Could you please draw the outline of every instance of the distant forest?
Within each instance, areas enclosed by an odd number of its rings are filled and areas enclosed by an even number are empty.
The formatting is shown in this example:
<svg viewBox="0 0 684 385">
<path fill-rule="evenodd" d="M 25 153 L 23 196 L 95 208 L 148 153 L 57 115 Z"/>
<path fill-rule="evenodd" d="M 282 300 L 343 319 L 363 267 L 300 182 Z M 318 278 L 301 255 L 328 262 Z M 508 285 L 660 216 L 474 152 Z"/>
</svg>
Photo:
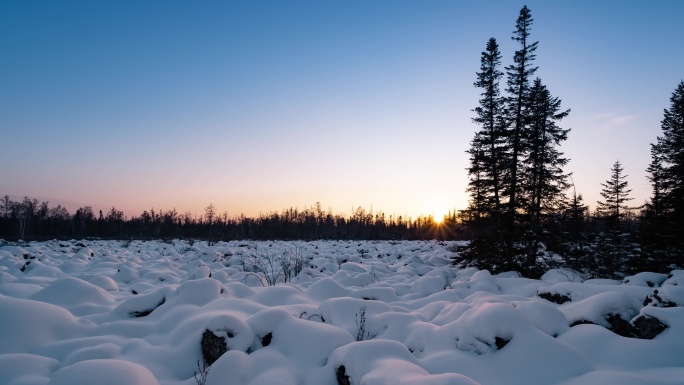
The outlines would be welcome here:
<svg viewBox="0 0 684 385">
<path fill-rule="evenodd" d="M 191 238 L 209 240 L 237 240 L 241 239 L 268 240 L 278 239 L 285 240 L 340 239 L 373 240 L 389 240 L 456 239 L 462 236 L 463 230 L 454 212 L 447 215 L 439 225 L 431 216 L 414 219 L 391 215 L 358 207 L 353 214 L 346 216 L 323 210 L 320 202 L 306 209 L 289 208 L 279 213 L 263 214 L 255 218 L 243 216 L 231 217 L 226 212 L 219 214 L 213 204 L 209 204 L 198 218 L 190 212 L 180 214 L 175 209 L 167 211 L 151 209 L 131 218 L 125 217 L 123 212 L 113 207 L 107 212 L 94 212 L 90 206 L 81 207 L 72 214 L 61 204 L 50 208 L 49 203 L 26 197 L 21 201 L 12 201 L 7 195 L 0 202 L 0 236 L 8 240 L 40 240 L 56 238 L 148 239 Z"/>
<path fill-rule="evenodd" d="M 9 240 L 84 237 L 128 239 L 175 238 L 195 238 L 213 240 L 254 239 L 347 239 L 408 240 L 431 239 L 472 241 L 456 250 L 455 263 L 487 269 L 492 272 L 517 271 L 527 277 L 538 277 L 550 268 L 566 267 L 582 272 L 585 276 L 617 278 L 639 271 L 667 272 L 674 268 L 684 268 L 684 81 L 679 81 L 661 120 L 662 133 L 650 146 L 652 160 L 646 171 L 652 188 L 652 197 L 644 206 L 632 206 L 626 172 L 619 161 L 608 167 L 596 209 L 591 213 L 574 185 L 571 174 L 563 169 L 571 161 L 559 150 L 571 130 L 560 126 L 561 121 L 571 113 L 561 106 L 561 99 L 553 95 L 541 79 L 533 77 L 538 68 L 534 64 L 538 42 L 531 39 L 532 21 L 531 10 L 525 6 L 520 11 L 512 38 L 517 47 L 511 64 L 501 69 L 501 56 L 496 38 L 489 39 L 481 56 L 481 65 L 473 85 L 481 91 L 478 104 L 473 110 L 473 122 L 479 126 L 470 144 L 468 170 L 470 200 L 467 209 L 451 212 L 442 222 L 430 217 L 404 218 L 358 208 L 350 215 L 345 216 L 322 210 L 320 203 L 303 210 L 292 208 L 254 218 L 219 215 L 211 203 L 200 218 L 172 211 L 151 211 L 129 218 L 113 207 L 106 213 L 94 213 L 91 207 L 80 207 L 73 215 L 61 206 L 49 207 L 48 203 L 26 197 L 18 203 L 5 196 L 0 203 L 0 236 Z M 500 84 L 505 76 L 505 87 L 502 93 Z"/>
</svg>

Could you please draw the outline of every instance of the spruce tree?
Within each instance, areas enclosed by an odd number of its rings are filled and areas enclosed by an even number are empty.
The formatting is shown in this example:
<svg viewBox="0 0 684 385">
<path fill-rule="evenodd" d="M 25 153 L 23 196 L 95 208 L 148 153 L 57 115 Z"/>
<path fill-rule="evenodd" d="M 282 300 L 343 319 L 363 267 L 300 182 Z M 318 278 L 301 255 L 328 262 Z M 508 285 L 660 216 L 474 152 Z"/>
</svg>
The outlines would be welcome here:
<svg viewBox="0 0 684 385">
<path fill-rule="evenodd" d="M 487 193 L 489 189 L 488 182 L 486 175 L 485 153 L 484 148 L 485 144 L 480 133 L 476 133 L 475 137 L 471 142 L 471 147 L 467 152 L 470 156 L 470 163 L 467 169 L 469 177 L 469 182 L 466 191 L 470 194 L 470 198 L 468 210 L 471 214 L 471 221 L 479 221 L 488 213 L 488 204 L 489 198 Z"/>
<path fill-rule="evenodd" d="M 600 258 L 601 262 L 596 272 L 600 275 L 615 278 L 619 277 L 621 272 L 625 271 L 628 264 L 633 264 L 636 257 L 636 245 L 632 242 L 630 233 L 625 231 L 624 224 L 625 219 L 632 209 L 626 203 L 634 198 L 628 196 L 632 190 L 628 188 L 627 175 L 623 174 L 624 170 L 618 159 L 611 168 L 611 177 L 605 183 L 601 183 L 602 189 L 600 194 L 606 201 L 597 201 L 597 212 L 604 225 L 603 229 L 598 236 L 596 255 Z"/>
<path fill-rule="evenodd" d="M 682 80 L 670 99 L 671 107 L 664 111 L 664 117 L 661 123 L 663 134 L 659 141 L 659 147 L 663 163 L 663 209 L 671 219 L 673 225 L 681 229 L 684 224 L 684 82 Z"/>
<path fill-rule="evenodd" d="M 635 270 L 642 271 L 662 271 L 668 263 L 670 251 L 668 252 L 672 245 L 669 235 L 669 229 L 664 215 L 663 200 L 663 161 L 660 148 L 658 144 L 651 144 L 651 162 L 646 170 L 649 174 L 647 177 L 653 189 L 652 197 L 644 206 L 640 219 L 640 231 L 641 249 L 643 253 L 640 263 L 636 266 L 632 266 Z"/>
<path fill-rule="evenodd" d="M 650 174 L 649 179 L 653 188 L 653 196 L 645 211 L 647 231 L 652 237 L 646 240 L 647 246 L 663 256 L 658 264 L 661 269 L 667 264 L 673 264 L 684 266 L 684 213 L 684 80 L 680 82 L 670 98 L 670 108 L 664 110 L 664 116 L 661 122 L 662 136 L 657 138 L 657 143 L 652 145 L 652 161 L 647 170 Z"/>
<path fill-rule="evenodd" d="M 647 177 L 653 189 L 653 195 L 650 202 L 646 204 L 647 209 L 654 218 L 662 218 L 664 212 L 663 201 L 663 193 L 664 165 L 662 153 L 663 151 L 659 144 L 651 144 L 651 155 L 652 159 L 651 162 L 646 170 L 649 174 Z M 657 138 L 660 140 L 663 138 Z"/>
<path fill-rule="evenodd" d="M 525 194 L 524 209 L 531 223 L 535 225 L 539 224 L 543 215 L 559 212 L 562 207 L 563 193 L 569 186 L 567 181 L 568 175 L 563 172 L 563 167 L 570 161 L 557 149 L 563 141 L 567 140 L 567 135 L 570 130 L 558 127 L 556 123 L 564 118 L 569 114 L 570 110 L 561 111 L 561 100 L 553 96 L 537 77 L 530 91 L 529 104 L 526 129 L 523 134 L 527 149 L 527 156 L 521 161 L 520 178 L 520 183 Z"/>
<path fill-rule="evenodd" d="M 564 236 L 563 253 L 566 266 L 579 271 L 588 267 L 592 262 L 593 258 L 587 258 L 588 254 L 588 236 L 586 216 L 588 211 L 588 206 L 584 204 L 582 194 L 578 194 L 575 187 L 574 182 L 571 183 L 573 191 L 568 203 L 564 211 L 563 236 Z"/>
<path fill-rule="evenodd" d="M 488 197 L 488 210 L 490 215 L 497 216 L 501 211 L 501 196 L 503 188 L 503 175 L 506 149 L 505 142 L 505 123 L 502 115 L 504 104 L 503 99 L 500 95 L 499 82 L 503 74 L 499 69 L 501 58 L 497 42 L 491 37 L 486 46 L 486 50 L 482 52 L 480 70 L 477 74 L 477 81 L 473 84 L 482 90 L 479 105 L 473 110 L 476 114 L 473 122 L 480 125 L 481 129 L 476 135 L 482 143 L 480 147 L 482 151 L 480 160 L 486 182 L 486 189 Z"/>
<path fill-rule="evenodd" d="M 472 121 L 481 127 L 476 133 L 469 150 L 470 158 L 468 191 L 471 197 L 468 210 L 471 214 L 470 227 L 475 232 L 475 237 L 468 250 L 469 262 L 476 262 L 480 267 L 495 270 L 502 268 L 505 259 L 503 233 L 501 226 L 502 206 L 502 193 L 504 189 L 504 173 L 506 169 L 506 140 L 505 121 L 503 117 L 504 101 L 500 94 L 499 82 L 503 74 L 500 70 L 501 58 L 497 42 L 494 38 L 490 38 L 481 57 L 481 65 L 474 85 L 481 90 L 479 105 L 473 110 L 476 114 Z"/>
<path fill-rule="evenodd" d="M 608 221 L 609 227 L 619 227 L 621 220 L 623 220 L 631 208 L 625 204 L 634 198 L 629 198 L 629 194 L 632 190 L 628 188 L 628 183 L 626 180 L 627 175 L 623 173 L 624 169 L 618 159 L 613 165 L 611 169 L 611 177 L 605 183 L 601 183 L 602 189 L 600 194 L 606 201 L 597 201 L 597 208 L 602 217 Z"/>
<path fill-rule="evenodd" d="M 499 271 L 504 269 L 506 259 L 502 254 L 502 242 L 498 241 L 501 230 L 497 225 L 491 195 L 491 180 L 487 175 L 485 149 L 486 143 L 479 131 L 471 143 L 471 148 L 467 151 L 470 155 L 470 164 L 468 168 L 469 180 L 467 191 L 470 195 L 469 207 L 466 211 L 468 227 L 472 232 L 474 238 L 469 245 L 462 261 L 468 264 L 473 264 L 483 269 L 488 269 L 492 271 Z"/>
<path fill-rule="evenodd" d="M 506 67 L 507 84 L 506 113 L 510 126 L 510 132 L 508 137 L 511 154 L 507 182 L 507 191 L 510 220 L 511 232 L 515 219 L 515 215 L 519 208 L 518 196 L 519 192 L 518 170 L 521 159 L 525 154 L 524 142 L 522 137 L 524 129 L 528 95 L 530 87 L 530 79 L 538 68 L 533 66 L 538 42 L 530 42 L 530 33 L 533 20 L 529 9 L 525 5 L 520 11 L 519 17 L 516 21 L 516 29 L 511 39 L 519 43 L 519 48 L 514 54 L 514 64 Z"/>
<path fill-rule="evenodd" d="M 561 100 L 553 96 L 538 77 L 530 89 L 525 119 L 526 123 L 521 138 L 526 146 L 526 156 L 522 158 L 519 173 L 519 181 L 521 189 L 520 204 L 524 216 L 525 244 L 523 266 L 528 269 L 546 268 L 551 266 L 535 266 L 541 256 L 542 246 L 555 241 L 548 237 L 553 233 L 551 227 L 557 223 L 551 219 L 562 211 L 566 200 L 564 192 L 569 187 L 567 174 L 562 169 L 569 161 L 558 148 L 562 142 L 566 140 L 569 129 L 560 128 L 556 123 L 567 116 L 571 110 L 561 110 Z"/>
</svg>

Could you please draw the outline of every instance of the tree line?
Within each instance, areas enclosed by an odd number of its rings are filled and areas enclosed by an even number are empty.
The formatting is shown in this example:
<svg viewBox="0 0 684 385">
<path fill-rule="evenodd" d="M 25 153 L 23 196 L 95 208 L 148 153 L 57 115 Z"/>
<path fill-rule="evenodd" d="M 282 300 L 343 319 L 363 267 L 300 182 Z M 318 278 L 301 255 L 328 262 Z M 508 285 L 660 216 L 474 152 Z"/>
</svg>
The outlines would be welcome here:
<svg viewBox="0 0 684 385">
<path fill-rule="evenodd" d="M 131 218 L 125 217 L 123 212 L 113 207 L 106 213 L 100 211 L 96 214 L 90 206 L 81 207 L 72 214 L 62 205 L 51 207 L 48 203 L 26 197 L 21 201 L 13 201 L 5 195 L 0 202 L 0 236 L 8 240 L 40 240 L 56 238 L 149 239 L 190 238 L 212 240 L 228 240 L 247 239 L 260 240 L 283 239 L 334 239 L 383 240 L 454 239 L 461 233 L 455 212 L 448 214 L 439 225 L 432 216 L 421 216 L 415 219 L 375 212 L 359 207 L 350 215 L 335 214 L 331 209 L 323 210 L 320 203 L 302 210 L 296 208 L 260 215 L 254 218 L 243 216 L 229 216 L 226 211 L 220 214 L 212 203 L 208 205 L 199 217 L 189 212 L 181 214 L 174 209 L 168 211 L 151 209 Z"/>
<path fill-rule="evenodd" d="M 595 276 L 618 276 L 625 272 L 641 270 L 664 271 L 675 265 L 684 267 L 684 81 L 680 83 L 672 96 L 670 108 L 665 110 L 662 126 L 663 134 L 651 146 L 652 162 L 648 168 L 654 196 L 644 207 L 629 207 L 630 193 L 622 165 L 618 160 L 612 166 L 609 179 L 602 184 L 601 197 L 594 212 L 590 213 L 580 194 L 575 189 L 571 174 L 563 170 L 570 160 L 560 151 L 560 146 L 568 137 L 569 130 L 558 125 L 571 111 L 561 107 L 561 100 L 552 94 L 540 78 L 534 76 L 538 68 L 534 64 L 538 42 L 531 39 L 533 19 L 529 8 L 524 5 L 518 16 L 512 38 L 517 47 L 513 57 L 513 63 L 501 70 L 501 56 L 496 38 L 490 38 L 482 54 L 474 86 L 481 90 L 478 106 L 473 109 L 475 117 L 471 120 L 479 126 L 469 147 L 468 185 L 469 207 L 460 214 L 465 218 L 464 226 L 472 236 L 472 242 L 463 252 L 459 262 L 497 272 L 514 270 L 535 278 L 552 267 L 570 267 Z M 505 75 L 505 94 L 501 92 L 501 81 Z"/>
</svg>

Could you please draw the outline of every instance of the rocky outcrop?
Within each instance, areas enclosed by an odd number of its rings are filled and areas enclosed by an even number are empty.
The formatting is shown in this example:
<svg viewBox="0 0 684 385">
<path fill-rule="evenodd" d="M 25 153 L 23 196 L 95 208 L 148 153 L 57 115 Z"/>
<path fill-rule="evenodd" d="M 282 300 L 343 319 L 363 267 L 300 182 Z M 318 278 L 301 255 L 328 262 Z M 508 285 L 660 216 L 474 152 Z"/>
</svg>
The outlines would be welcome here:
<svg viewBox="0 0 684 385">
<path fill-rule="evenodd" d="M 205 330 L 202 336 L 201 343 L 201 348 L 203 360 L 206 365 L 211 365 L 222 355 L 228 351 L 227 343 L 224 337 L 215 335 L 211 330 Z"/>
</svg>

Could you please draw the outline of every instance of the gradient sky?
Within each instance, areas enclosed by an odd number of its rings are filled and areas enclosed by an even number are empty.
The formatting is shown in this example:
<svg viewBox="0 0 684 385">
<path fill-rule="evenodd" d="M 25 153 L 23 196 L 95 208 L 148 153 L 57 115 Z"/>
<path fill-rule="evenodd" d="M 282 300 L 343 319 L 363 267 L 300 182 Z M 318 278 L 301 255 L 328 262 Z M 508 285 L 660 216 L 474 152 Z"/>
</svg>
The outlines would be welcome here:
<svg viewBox="0 0 684 385">
<path fill-rule="evenodd" d="M 651 194 L 645 171 L 650 159 L 649 146 L 660 133 L 660 119 L 676 86 L 684 76 L 684 1 L 378 1 L 26 1 L 0 2 L 0 193 L 17 200 L 27 196 L 65 205 L 73 213 L 80 205 L 106 210 L 113 206 L 131 216 L 151 208 L 198 213 L 212 201 L 220 213 L 253 215 L 322 202 L 323 207 L 345 214 L 358 206 L 412 217 L 467 207 L 467 149 L 477 127 L 471 122 L 479 91 L 473 87 L 481 53 L 490 36 L 499 40 L 505 66 L 511 64 L 515 44 L 510 40 L 520 8 L 527 3 L 534 18 L 532 38 L 540 42 L 537 54 L 538 76 L 572 113 L 560 126 L 572 129 L 562 149 L 571 160 L 565 171 L 572 172 L 578 192 L 593 206 L 615 160 L 623 162 L 636 206 L 642 204 Z"/>
</svg>

